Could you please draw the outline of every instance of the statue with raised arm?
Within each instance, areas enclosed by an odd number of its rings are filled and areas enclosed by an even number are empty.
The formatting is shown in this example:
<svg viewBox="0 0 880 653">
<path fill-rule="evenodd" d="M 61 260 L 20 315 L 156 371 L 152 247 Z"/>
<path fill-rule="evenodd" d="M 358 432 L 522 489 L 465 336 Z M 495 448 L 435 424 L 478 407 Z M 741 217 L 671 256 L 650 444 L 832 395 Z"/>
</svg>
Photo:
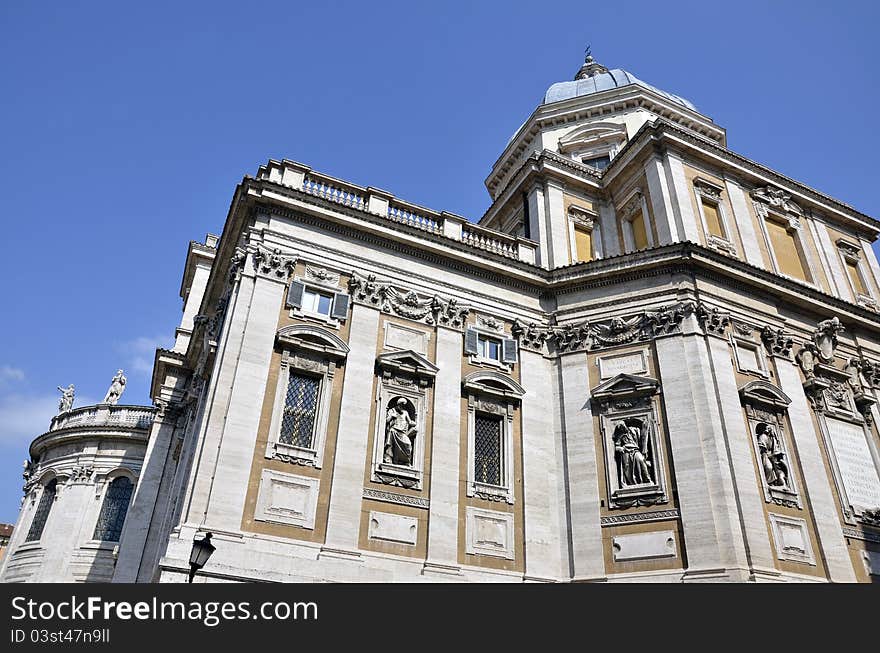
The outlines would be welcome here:
<svg viewBox="0 0 880 653">
<path fill-rule="evenodd" d="M 56 388 L 61 392 L 61 396 L 59 402 L 58 414 L 66 412 L 72 409 L 75 395 L 75 388 L 73 384 L 70 384 L 66 389 L 59 386 Z"/>
<path fill-rule="evenodd" d="M 124 391 L 126 382 L 126 378 L 123 373 L 123 369 L 119 369 L 113 379 L 105 397 L 103 403 L 114 405 L 118 403 L 119 399 Z"/>
</svg>

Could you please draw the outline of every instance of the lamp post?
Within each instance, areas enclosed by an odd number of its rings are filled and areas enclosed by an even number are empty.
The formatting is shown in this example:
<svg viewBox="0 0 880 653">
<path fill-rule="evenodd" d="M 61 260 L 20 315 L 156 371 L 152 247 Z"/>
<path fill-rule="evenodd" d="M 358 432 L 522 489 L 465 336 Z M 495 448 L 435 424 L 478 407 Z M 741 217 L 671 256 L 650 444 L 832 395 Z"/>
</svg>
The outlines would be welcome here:
<svg viewBox="0 0 880 653">
<path fill-rule="evenodd" d="M 207 532 L 202 540 L 197 540 L 194 538 L 190 559 L 190 570 L 188 582 L 192 583 L 194 577 L 197 571 L 203 567 L 213 553 L 216 547 L 211 544 L 212 532 Z"/>
</svg>

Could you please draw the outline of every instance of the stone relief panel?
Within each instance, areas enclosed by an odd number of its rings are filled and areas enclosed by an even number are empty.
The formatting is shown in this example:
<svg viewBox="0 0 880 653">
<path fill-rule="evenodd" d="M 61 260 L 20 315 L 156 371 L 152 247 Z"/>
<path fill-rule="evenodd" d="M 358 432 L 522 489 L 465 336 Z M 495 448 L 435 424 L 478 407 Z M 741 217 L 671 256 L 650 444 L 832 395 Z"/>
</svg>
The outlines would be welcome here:
<svg viewBox="0 0 880 653">
<path fill-rule="evenodd" d="M 318 497 L 319 479 L 290 474 L 264 469 L 262 473 L 254 518 L 258 521 L 265 521 L 293 525 L 313 530 Z"/>
<path fill-rule="evenodd" d="M 612 541 L 613 558 L 615 562 L 643 560 L 673 557 L 677 556 L 676 544 L 673 531 L 653 532 L 613 536 Z"/>
<path fill-rule="evenodd" d="M 511 560 L 515 559 L 514 538 L 514 515 L 510 513 L 494 511 L 468 506 L 466 510 L 466 544 L 465 549 L 468 554 L 491 556 Z"/>
<path fill-rule="evenodd" d="M 648 372 L 647 360 L 648 354 L 647 350 L 639 350 L 641 351 L 606 356 L 602 356 L 597 358 L 600 380 L 605 380 L 616 376 L 623 373 L 636 375 L 645 374 Z"/>
<path fill-rule="evenodd" d="M 369 522 L 368 537 L 372 539 L 381 540 L 403 544 L 416 545 L 418 534 L 418 522 L 417 518 L 376 511 L 369 511 Z"/>
<path fill-rule="evenodd" d="M 769 517 L 775 546 L 778 559 L 805 563 L 815 565 L 815 558 L 810 540 L 806 520 L 770 513 Z"/>
</svg>

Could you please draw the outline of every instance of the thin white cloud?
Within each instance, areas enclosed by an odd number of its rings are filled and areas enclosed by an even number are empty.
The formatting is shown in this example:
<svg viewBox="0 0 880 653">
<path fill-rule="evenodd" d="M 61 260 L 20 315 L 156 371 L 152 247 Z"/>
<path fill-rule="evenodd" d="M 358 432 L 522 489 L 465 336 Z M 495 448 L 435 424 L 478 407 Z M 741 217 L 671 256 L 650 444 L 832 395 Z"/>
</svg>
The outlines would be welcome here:
<svg viewBox="0 0 880 653">
<path fill-rule="evenodd" d="M 148 376 L 152 374 L 155 352 L 156 348 L 168 348 L 173 344 L 170 338 L 161 336 L 152 337 L 142 336 L 118 344 L 115 349 L 124 355 L 124 369 L 130 373 Z"/>
<path fill-rule="evenodd" d="M 25 378 L 25 374 L 23 370 L 5 364 L 0 366 L 0 388 L 13 383 L 23 381 Z"/>
<path fill-rule="evenodd" d="M 22 446 L 22 456 L 26 457 L 28 444 L 35 438 L 49 429 L 52 417 L 58 412 L 59 395 L 29 395 L 16 393 L 0 396 L 0 445 L 7 446 Z M 93 405 L 97 402 L 91 397 L 76 397 L 74 407 Z"/>
</svg>

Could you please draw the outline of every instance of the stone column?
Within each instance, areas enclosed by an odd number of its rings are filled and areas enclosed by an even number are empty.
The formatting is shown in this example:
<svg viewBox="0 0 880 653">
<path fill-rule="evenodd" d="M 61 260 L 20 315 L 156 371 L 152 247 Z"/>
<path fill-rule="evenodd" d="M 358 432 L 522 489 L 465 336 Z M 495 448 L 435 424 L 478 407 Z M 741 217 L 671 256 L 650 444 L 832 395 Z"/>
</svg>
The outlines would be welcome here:
<svg viewBox="0 0 880 653">
<path fill-rule="evenodd" d="M 164 410 L 159 412 L 154 419 L 143 465 L 126 518 L 120 539 L 119 550 L 113 578 L 114 582 L 137 582 L 138 574 L 145 551 L 147 536 L 150 530 L 158 526 L 155 521 L 157 498 L 163 478 L 168 470 L 169 463 L 168 458 L 169 449 L 172 443 L 177 421 L 176 414 L 169 416 Z M 165 514 L 162 509 L 158 514 Z"/>
<path fill-rule="evenodd" d="M 354 303 L 352 307 L 349 344 L 350 350 L 345 365 L 335 457 L 330 498 L 326 542 L 323 552 L 358 555 L 358 542 L 370 417 L 373 398 L 373 381 L 377 349 L 379 310 L 360 303 Z"/>
<path fill-rule="evenodd" d="M 831 480 L 828 476 L 822 455 L 818 435 L 811 419 L 812 411 L 806 397 L 798 370 L 794 363 L 778 360 L 777 373 L 781 389 L 792 401 L 788 413 L 797 452 L 804 478 L 805 493 L 815 521 L 820 550 L 830 579 L 835 582 L 855 582 L 856 578 L 843 535 L 839 509 L 831 489 Z"/>
<path fill-rule="evenodd" d="M 557 443 L 554 415 L 556 408 L 553 403 L 555 394 L 549 391 L 554 385 L 552 377 L 552 363 L 541 354 L 521 349 L 520 354 L 521 383 L 526 392 L 522 399 L 521 411 L 522 419 L 522 441 L 525 538 L 525 574 L 528 580 L 557 580 L 562 572 L 559 542 L 564 533 L 559 524 L 557 457 Z"/>
<path fill-rule="evenodd" d="M 553 180 L 548 180 L 545 184 L 545 218 L 547 222 L 548 244 L 548 255 L 547 260 L 550 268 L 560 267 L 570 263 L 570 251 L 568 225 L 568 220 L 564 208 L 564 185 Z"/>
<path fill-rule="evenodd" d="M 659 338 L 655 341 L 662 386 L 688 564 L 685 580 L 728 578 L 731 569 L 740 568 L 747 576 L 743 537 L 739 522 L 736 501 L 717 399 L 711 391 L 714 381 L 705 342 L 696 330 L 695 317 L 689 316 L 682 325 L 682 334 Z"/>
<path fill-rule="evenodd" d="M 602 239 L 603 257 L 606 258 L 619 255 L 624 249 L 618 234 L 616 219 L 613 207 L 609 204 L 604 202 L 599 207 L 600 232 Z"/>
<path fill-rule="evenodd" d="M 599 482 L 592 411 L 589 400 L 589 382 L 586 353 L 582 352 L 561 354 L 560 359 L 563 400 L 562 438 L 566 464 L 570 523 L 571 570 L 575 580 L 606 580 L 599 506 Z"/>
<path fill-rule="evenodd" d="M 683 240 L 678 230 L 674 215 L 674 211 L 671 201 L 671 196 L 665 172 L 663 161 L 659 154 L 655 154 L 646 164 L 645 170 L 652 210 L 658 238 L 658 245 L 664 245 Z"/>
<path fill-rule="evenodd" d="M 721 423 L 726 441 L 731 464 L 733 488 L 739 505 L 738 519 L 745 541 L 745 555 L 753 575 L 778 576 L 779 572 L 775 568 L 763 506 L 764 500 L 760 492 L 758 473 L 753 463 L 752 444 L 750 439 L 754 435 L 748 432 L 738 391 L 734 369 L 730 354 L 730 346 L 726 338 L 710 335 L 708 339 L 709 351 L 717 396 L 720 408 Z"/>
<path fill-rule="evenodd" d="M 253 245 L 230 307 L 215 364 L 210 412 L 197 463 L 194 467 L 191 501 L 185 521 L 218 531 L 237 532 L 240 528 L 250 476 L 263 400 L 286 283 L 296 257 L 270 251 L 261 244 Z"/>
<path fill-rule="evenodd" d="M 529 230 L 531 239 L 537 242 L 539 246 L 536 264 L 548 269 L 551 267 L 550 250 L 550 237 L 546 217 L 545 194 L 543 184 L 535 182 L 528 194 Z"/>
<path fill-rule="evenodd" d="M 460 484 L 464 476 L 460 466 L 460 449 L 462 410 L 461 405 L 461 379 L 462 337 L 459 331 L 440 326 L 437 330 L 436 363 L 439 369 L 435 378 L 433 423 L 427 559 L 424 572 L 459 574 L 458 553 L 459 495 Z"/>
<path fill-rule="evenodd" d="M 747 262 L 760 268 L 766 268 L 762 256 L 752 217 L 748 207 L 746 196 L 740 186 L 730 179 L 725 179 L 725 184 L 732 209 L 733 217 L 742 242 L 744 255 Z"/>
<path fill-rule="evenodd" d="M 668 186 L 671 192 L 672 207 L 680 239 L 700 244 L 700 233 L 692 202 L 693 192 L 686 179 L 682 159 L 667 150 L 665 157 L 665 164 Z"/>
</svg>

